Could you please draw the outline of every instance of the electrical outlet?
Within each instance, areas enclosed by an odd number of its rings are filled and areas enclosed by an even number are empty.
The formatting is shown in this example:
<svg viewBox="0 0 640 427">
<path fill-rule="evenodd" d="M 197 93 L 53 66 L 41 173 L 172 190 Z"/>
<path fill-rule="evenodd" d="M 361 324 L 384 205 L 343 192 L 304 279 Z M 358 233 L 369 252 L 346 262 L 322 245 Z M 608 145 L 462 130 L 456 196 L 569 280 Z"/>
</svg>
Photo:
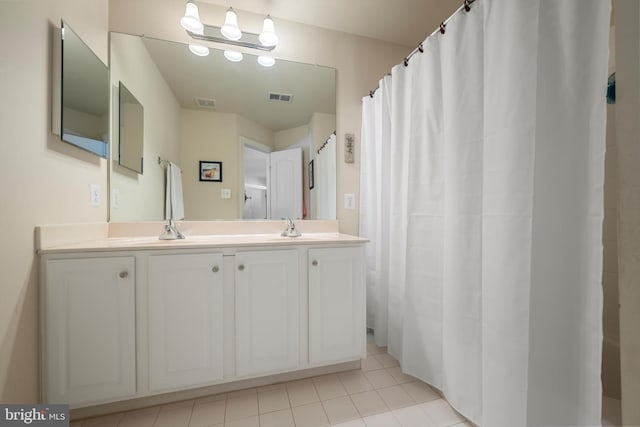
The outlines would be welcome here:
<svg viewBox="0 0 640 427">
<path fill-rule="evenodd" d="M 348 194 L 344 194 L 344 209 L 349 210 L 354 210 L 355 208 L 355 195 L 352 193 L 346 193 Z"/>
<path fill-rule="evenodd" d="M 114 189 L 116 188 L 112 189 L 112 207 L 116 209 L 118 209 L 120 205 L 120 196 L 119 189 Z"/>
<path fill-rule="evenodd" d="M 231 189 L 228 189 L 225 188 L 221 189 L 221 198 L 224 199 L 230 199 L 231 197 Z"/>
<path fill-rule="evenodd" d="M 90 189 L 90 202 L 91 206 L 95 207 L 99 207 L 101 203 L 101 191 L 100 186 L 95 184 L 91 184 Z"/>
</svg>

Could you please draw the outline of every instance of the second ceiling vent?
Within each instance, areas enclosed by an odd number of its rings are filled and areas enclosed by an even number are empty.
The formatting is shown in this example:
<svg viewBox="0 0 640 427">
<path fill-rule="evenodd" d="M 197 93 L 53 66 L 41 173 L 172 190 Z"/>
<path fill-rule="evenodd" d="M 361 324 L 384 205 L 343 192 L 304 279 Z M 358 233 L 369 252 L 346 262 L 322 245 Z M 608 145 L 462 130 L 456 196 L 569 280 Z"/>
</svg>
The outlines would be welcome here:
<svg viewBox="0 0 640 427">
<path fill-rule="evenodd" d="M 269 92 L 268 95 L 268 100 L 271 101 L 278 102 L 291 103 L 293 98 L 293 94 L 286 94 L 273 92 Z"/>
<path fill-rule="evenodd" d="M 205 98 L 196 97 L 195 100 L 197 106 L 201 108 L 211 109 L 215 109 L 216 105 L 216 103 L 215 99 Z"/>
</svg>

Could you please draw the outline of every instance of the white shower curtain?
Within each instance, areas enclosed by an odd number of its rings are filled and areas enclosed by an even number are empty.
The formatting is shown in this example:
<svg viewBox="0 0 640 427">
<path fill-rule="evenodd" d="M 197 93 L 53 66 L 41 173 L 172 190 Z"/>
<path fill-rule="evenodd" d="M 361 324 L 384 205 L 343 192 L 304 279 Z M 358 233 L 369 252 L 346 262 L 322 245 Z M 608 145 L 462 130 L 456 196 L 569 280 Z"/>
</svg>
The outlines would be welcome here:
<svg viewBox="0 0 640 427">
<path fill-rule="evenodd" d="M 323 148 L 321 149 L 316 158 L 316 174 L 317 208 L 317 219 L 324 220 L 331 220 L 336 218 L 336 134 L 331 134 Z"/>
<path fill-rule="evenodd" d="M 413 55 L 408 66 L 398 65 L 381 81 L 373 98 L 363 98 L 360 234 L 372 240 L 368 247 L 368 326 L 374 329 L 376 342 L 398 358 L 403 370 L 439 388 L 455 408 L 481 426 L 591 426 L 600 424 L 602 312 L 601 268 L 607 64 L 610 2 L 602 0 L 478 0 L 469 12 L 459 11 L 448 22 L 445 34 L 435 33 L 424 42 L 424 52 Z"/>
</svg>

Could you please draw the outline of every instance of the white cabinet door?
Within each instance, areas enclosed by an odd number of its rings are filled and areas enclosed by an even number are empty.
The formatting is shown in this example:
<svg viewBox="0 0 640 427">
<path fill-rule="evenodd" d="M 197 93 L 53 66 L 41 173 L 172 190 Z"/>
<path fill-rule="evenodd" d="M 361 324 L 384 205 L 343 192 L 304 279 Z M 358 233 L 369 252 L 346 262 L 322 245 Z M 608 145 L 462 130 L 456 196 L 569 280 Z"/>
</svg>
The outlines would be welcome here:
<svg viewBox="0 0 640 427">
<path fill-rule="evenodd" d="M 294 369 L 298 367 L 299 343 L 299 293 L 298 254 L 297 249 L 265 252 L 240 252 L 235 255 L 236 337 L 236 376 L 245 376 Z"/>
<path fill-rule="evenodd" d="M 362 247 L 348 247 L 346 248 L 310 249 L 308 257 L 309 285 L 309 344 L 311 364 L 323 364 L 358 359 L 364 354 L 366 334 L 365 315 L 366 301 Z"/>
<path fill-rule="evenodd" d="M 134 395 L 136 391 L 135 358 L 135 263 L 133 257 L 116 257 L 57 260 L 47 260 L 45 268 L 44 308 L 45 376 L 45 403 L 69 403 L 73 408 L 88 403 L 107 401 Z"/>
<path fill-rule="evenodd" d="M 223 259 L 221 254 L 186 254 L 184 255 L 153 255 L 149 257 L 149 283 L 148 288 L 149 310 L 149 384 L 152 391 L 171 389 L 215 382 L 223 378 L 223 276 L 222 271 Z"/>
</svg>

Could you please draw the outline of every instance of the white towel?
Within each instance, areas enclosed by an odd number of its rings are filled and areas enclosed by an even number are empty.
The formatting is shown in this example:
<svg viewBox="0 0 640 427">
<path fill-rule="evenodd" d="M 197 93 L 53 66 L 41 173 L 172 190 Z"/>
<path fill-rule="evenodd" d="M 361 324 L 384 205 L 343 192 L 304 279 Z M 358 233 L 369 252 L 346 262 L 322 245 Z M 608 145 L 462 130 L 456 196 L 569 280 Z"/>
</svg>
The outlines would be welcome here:
<svg viewBox="0 0 640 427">
<path fill-rule="evenodd" d="M 184 220 L 184 209 L 183 198 L 182 181 L 181 177 L 182 171 L 176 164 L 169 162 L 167 167 L 166 184 L 166 194 L 165 215 L 167 220 Z"/>
</svg>

